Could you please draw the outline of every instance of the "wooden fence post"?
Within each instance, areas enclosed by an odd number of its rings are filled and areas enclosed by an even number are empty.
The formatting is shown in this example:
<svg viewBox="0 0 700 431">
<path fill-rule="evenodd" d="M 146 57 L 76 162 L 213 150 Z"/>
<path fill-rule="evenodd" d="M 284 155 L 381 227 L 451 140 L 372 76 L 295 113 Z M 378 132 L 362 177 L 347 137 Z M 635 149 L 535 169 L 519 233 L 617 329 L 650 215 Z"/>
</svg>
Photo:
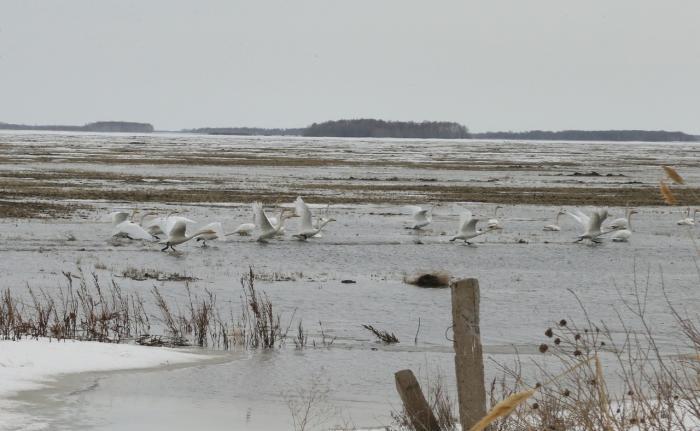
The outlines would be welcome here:
<svg viewBox="0 0 700 431">
<path fill-rule="evenodd" d="M 409 368 L 395 373 L 395 378 L 396 386 L 408 417 L 416 431 L 440 431 L 438 423 L 427 401 L 413 372 Z"/>
<path fill-rule="evenodd" d="M 479 420 L 486 415 L 486 396 L 482 347 L 480 339 L 479 306 L 480 298 L 478 280 L 474 279 L 468 279 L 454 282 L 451 287 L 452 311 L 454 333 L 455 367 L 457 382 L 460 421 L 463 430 L 468 430 Z"/>
</svg>

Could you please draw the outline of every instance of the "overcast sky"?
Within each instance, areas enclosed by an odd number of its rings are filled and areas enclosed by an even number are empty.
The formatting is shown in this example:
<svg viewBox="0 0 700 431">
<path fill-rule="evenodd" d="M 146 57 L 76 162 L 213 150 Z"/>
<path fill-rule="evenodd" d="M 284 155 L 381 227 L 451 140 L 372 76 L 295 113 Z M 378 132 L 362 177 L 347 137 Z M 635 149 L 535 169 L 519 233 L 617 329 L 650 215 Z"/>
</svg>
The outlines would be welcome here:
<svg viewBox="0 0 700 431">
<path fill-rule="evenodd" d="M 371 117 L 398 120 L 445 120 L 461 122 L 474 131 L 548 129 L 666 129 L 700 133 L 700 1 L 604 0 L 571 1 L 561 0 L 442 1 L 412 0 L 219 0 L 79 0 L 0 0 L 0 122 L 81 124 L 97 120 L 126 120 L 152 122 L 159 130 L 208 126 L 295 127 L 329 119 Z"/>
</svg>

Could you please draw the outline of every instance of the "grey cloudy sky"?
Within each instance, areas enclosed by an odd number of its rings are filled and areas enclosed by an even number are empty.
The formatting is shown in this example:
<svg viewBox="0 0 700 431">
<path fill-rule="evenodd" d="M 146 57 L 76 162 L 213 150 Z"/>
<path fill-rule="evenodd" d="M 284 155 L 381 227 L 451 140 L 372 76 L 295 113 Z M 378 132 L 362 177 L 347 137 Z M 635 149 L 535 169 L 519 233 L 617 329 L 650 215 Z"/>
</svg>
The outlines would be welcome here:
<svg viewBox="0 0 700 431">
<path fill-rule="evenodd" d="M 150 121 L 159 129 L 236 125 L 294 127 L 328 119 L 370 117 L 400 120 L 446 120 L 462 122 L 475 131 L 584 128 L 589 129 L 628 128 L 682 130 L 700 134 L 700 1 L 595 0 L 581 1 L 551 0 L 418 1 L 410 0 L 219 0 L 176 1 L 172 0 L 1 0 L 0 5 L 0 122 L 80 124 L 105 119 Z"/>
</svg>

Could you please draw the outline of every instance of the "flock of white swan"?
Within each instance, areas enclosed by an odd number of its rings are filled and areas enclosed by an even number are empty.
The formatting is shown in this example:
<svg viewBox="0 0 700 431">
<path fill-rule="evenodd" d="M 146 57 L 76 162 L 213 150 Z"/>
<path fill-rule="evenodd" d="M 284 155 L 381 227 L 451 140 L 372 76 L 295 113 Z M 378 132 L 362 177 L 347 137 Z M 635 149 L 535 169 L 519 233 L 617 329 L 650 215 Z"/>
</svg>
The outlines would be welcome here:
<svg viewBox="0 0 700 431">
<path fill-rule="evenodd" d="M 112 236 L 160 243 L 165 246 L 160 251 L 177 250 L 173 247 L 194 239 L 206 247 L 206 241 L 221 239 L 233 235 L 249 236 L 255 235 L 258 242 L 267 242 L 271 239 L 285 234 L 285 220 L 294 217 L 301 219 L 297 232 L 291 236 L 302 241 L 322 236 L 323 229 L 336 219 L 327 216 L 328 206 L 324 216 L 314 217 L 309 207 L 299 196 L 294 203 L 294 208 L 281 208 L 277 217 L 267 215 L 260 202 L 252 203 L 253 222 L 240 224 L 233 232 L 225 233 L 221 222 L 214 222 L 195 229 L 188 233 L 188 227 L 198 222 L 173 212 L 163 217 L 155 213 L 146 213 L 137 218 L 138 209 L 131 212 L 119 211 L 110 214 L 113 227 Z M 586 214 L 577 209 L 559 209 L 553 224 L 544 225 L 543 231 L 561 232 L 560 217 L 567 214 L 579 224 L 582 229 L 575 242 L 588 241 L 594 244 L 600 244 L 605 238 L 617 242 L 628 242 L 632 235 L 632 215 L 639 213 L 631 207 L 624 217 L 615 219 L 606 225 L 603 224 L 609 215 L 607 209 L 599 209 Z M 460 240 L 469 245 L 471 240 L 481 235 L 503 229 L 503 225 L 498 217 L 498 210 L 503 207 L 496 206 L 493 217 L 489 218 L 476 217 L 468 210 L 462 208 L 457 232 L 449 241 Z M 421 230 L 432 223 L 432 208 L 424 208 L 417 206 L 409 206 L 413 216 L 412 224 L 408 229 Z M 684 218 L 677 221 L 678 225 L 695 226 L 698 209 L 692 210 L 688 208 Z M 483 220 L 487 223 L 485 229 L 478 229 L 477 224 Z"/>
</svg>

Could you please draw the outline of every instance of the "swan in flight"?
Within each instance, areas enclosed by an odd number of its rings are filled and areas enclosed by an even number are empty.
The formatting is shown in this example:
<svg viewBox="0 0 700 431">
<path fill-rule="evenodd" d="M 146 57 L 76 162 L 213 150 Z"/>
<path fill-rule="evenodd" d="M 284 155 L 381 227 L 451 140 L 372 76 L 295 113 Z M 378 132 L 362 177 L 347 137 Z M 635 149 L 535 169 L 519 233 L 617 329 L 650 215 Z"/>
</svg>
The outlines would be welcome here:
<svg viewBox="0 0 700 431">
<path fill-rule="evenodd" d="M 608 229 L 613 230 L 622 230 L 631 229 L 631 218 L 633 214 L 637 214 L 639 212 L 635 209 L 627 209 L 626 216 L 622 218 L 618 218 L 614 220 L 608 225 Z"/>
<path fill-rule="evenodd" d="M 206 241 L 211 240 L 217 240 L 215 239 L 225 240 L 225 235 L 222 224 L 219 222 L 212 222 L 196 230 L 192 236 L 195 237 L 197 242 L 202 242 L 202 247 L 207 247 Z"/>
<path fill-rule="evenodd" d="M 677 225 L 694 226 L 696 223 L 696 216 L 698 212 L 698 209 L 694 209 L 693 213 L 692 211 L 693 216 L 692 217 L 690 216 L 691 212 L 690 206 L 689 208 L 688 206 L 686 213 L 686 218 L 682 219 L 677 222 Z"/>
<path fill-rule="evenodd" d="M 561 231 L 560 222 L 560 217 L 565 214 L 564 210 L 563 209 L 559 209 L 556 215 L 554 224 L 551 224 L 544 226 L 543 231 Z"/>
<path fill-rule="evenodd" d="M 407 206 L 411 210 L 414 222 L 412 226 L 406 229 L 411 229 L 418 230 L 429 225 L 432 221 L 432 209 L 425 209 L 419 206 Z"/>
<path fill-rule="evenodd" d="M 179 252 L 173 246 L 178 245 L 197 237 L 197 236 L 213 232 L 214 231 L 201 229 L 190 235 L 186 235 L 187 223 L 183 220 L 176 220 L 169 231 L 167 239 L 161 241 L 160 243 L 166 246 L 160 251 L 165 251 L 169 248 L 175 252 Z"/>
<path fill-rule="evenodd" d="M 136 223 L 128 219 L 131 214 L 121 211 L 110 213 L 113 228 L 112 233 L 112 237 L 120 237 L 135 240 L 137 239 L 151 241 L 158 240 L 156 238 Z"/>
<path fill-rule="evenodd" d="M 328 223 L 335 221 L 333 218 L 325 218 L 319 221 L 315 227 L 312 219 L 312 215 L 308 206 L 301 197 L 298 197 L 295 202 L 295 210 L 297 216 L 301 217 L 301 225 L 298 233 L 292 236 L 301 240 L 306 240 L 319 234 Z"/>
<path fill-rule="evenodd" d="M 463 211 L 460 216 L 459 228 L 457 234 L 449 240 L 452 242 L 456 240 L 464 240 L 465 243 L 471 245 L 470 240 L 485 233 L 490 230 L 477 230 L 476 226 L 480 219 L 473 217 L 471 212 L 467 210 Z"/>
<path fill-rule="evenodd" d="M 597 244 L 601 243 L 599 237 L 611 231 L 603 232 L 601 230 L 602 222 L 608 217 L 608 212 L 604 209 L 600 209 L 593 212 L 590 217 L 586 215 L 576 208 L 565 212 L 577 221 L 582 227 L 584 231 L 575 242 L 579 242 L 585 239 Z"/>
<path fill-rule="evenodd" d="M 327 204 L 325 209 L 323 211 L 323 215 L 319 217 L 316 218 L 313 223 L 314 228 L 319 229 L 320 225 L 326 222 L 326 220 L 330 220 L 332 218 L 329 216 L 330 212 L 330 204 Z M 319 231 L 320 232 L 315 235 L 314 234 L 314 238 L 319 238 L 323 237 L 322 233 Z"/>
<path fill-rule="evenodd" d="M 165 216 L 150 218 L 148 220 L 144 220 L 148 214 L 144 215 L 141 220 L 141 226 L 147 231 L 154 236 L 161 235 L 168 235 L 177 221 L 182 221 L 188 224 L 196 223 L 196 221 L 179 215 L 173 215 L 179 213 L 176 211 L 172 211 Z"/>
<path fill-rule="evenodd" d="M 289 217 L 286 209 L 281 209 L 278 219 L 282 222 L 273 226 L 268 217 L 265 213 L 260 202 L 253 202 L 252 207 L 255 217 L 256 225 L 260 228 L 261 232 L 257 239 L 258 242 L 266 242 L 278 234 L 282 227 L 285 218 Z"/>
<path fill-rule="evenodd" d="M 494 210 L 494 217 L 490 219 L 487 221 L 487 225 L 488 229 L 493 230 L 500 230 L 504 229 L 502 224 L 498 218 L 498 210 L 504 208 L 501 206 L 496 206 Z"/>
<path fill-rule="evenodd" d="M 116 227 L 119 224 L 125 221 L 129 218 L 130 214 L 128 212 L 122 211 L 117 211 L 109 214 L 107 215 L 111 218 L 112 225 Z"/>
</svg>

